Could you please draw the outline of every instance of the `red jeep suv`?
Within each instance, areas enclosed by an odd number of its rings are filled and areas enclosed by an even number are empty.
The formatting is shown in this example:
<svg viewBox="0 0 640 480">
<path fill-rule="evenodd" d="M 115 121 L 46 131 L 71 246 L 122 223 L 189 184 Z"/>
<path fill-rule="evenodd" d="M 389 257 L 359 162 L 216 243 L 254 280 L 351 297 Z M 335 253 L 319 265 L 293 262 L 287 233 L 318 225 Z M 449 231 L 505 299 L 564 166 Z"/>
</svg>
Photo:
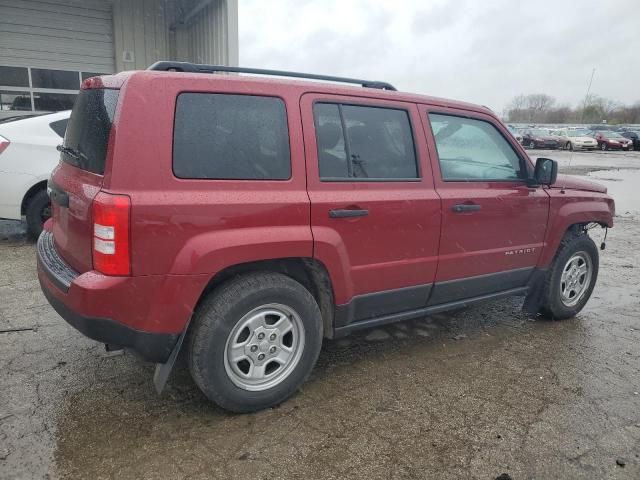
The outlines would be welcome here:
<svg viewBox="0 0 640 480">
<path fill-rule="evenodd" d="M 146 70 L 87 79 L 81 87 L 49 186 L 54 213 L 37 242 L 38 276 L 44 294 L 57 312 L 70 324 L 89 337 L 114 347 L 132 349 L 156 364 L 156 387 L 161 390 L 184 340 L 192 377 L 207 397 L 226 409 L 243 412 L 275 405 L 293 394 L 312 371 L 323 341 L 361 329 L 417 317 L 509 295 L 525 295 L 526 310 L 561 320 L 579 313 L 592 293 L 598 272 L 598 250 L 586 231 L 592 225 L 613 226 L 614 203 L 603 187 L 587 181 L 559 176 L 554 160 L 539 158 L 535 165 L 492 111 L 485 107 L 396 91 L 388 83 L 280 72 L 161 61 Z M 305 77 L 334 83 L 274 79 L 278 76 Z M 216 74 L 220 72 L 260 73 L 264 76 Z"/>
</svg>

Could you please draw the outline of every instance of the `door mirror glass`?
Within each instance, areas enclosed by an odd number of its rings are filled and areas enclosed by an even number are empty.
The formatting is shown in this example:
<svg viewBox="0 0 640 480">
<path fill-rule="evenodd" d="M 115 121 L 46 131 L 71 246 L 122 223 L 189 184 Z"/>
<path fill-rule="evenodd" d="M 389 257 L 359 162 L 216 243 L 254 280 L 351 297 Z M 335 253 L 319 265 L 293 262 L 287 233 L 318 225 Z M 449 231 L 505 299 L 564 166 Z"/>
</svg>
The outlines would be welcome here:
<svg viewBox="0 0 640 480">
<path fill-rule="evenodd" d="M 534 177 L 537 184 L 542 185 L 550 186 L 554 184 L 557 178 L 558 169 L 558 165 L 556 161 L 548 158 L 538 158 L 535 166 Z"/>
</svg>

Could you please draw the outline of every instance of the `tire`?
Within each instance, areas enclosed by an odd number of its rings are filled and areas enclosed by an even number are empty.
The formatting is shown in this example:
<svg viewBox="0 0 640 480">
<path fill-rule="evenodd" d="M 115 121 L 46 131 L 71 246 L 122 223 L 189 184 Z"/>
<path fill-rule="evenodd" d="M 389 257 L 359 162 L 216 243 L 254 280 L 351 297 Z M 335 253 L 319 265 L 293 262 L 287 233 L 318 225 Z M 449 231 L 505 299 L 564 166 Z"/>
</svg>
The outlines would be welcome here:
<svg viewBox="0 0 640 480">
<path fill-rule="evenodd" d="M 573 144 L 571 142 L 567 142 L 565 146 L 566 150 L 568 150 L 573 151 L 574 149 Z"/>
<path fill-rule="evenodd" d="M 549 271 L 546 277 L 543 292 L 540 313 L 545 317 L 558 320 L 571 318 L 580 312 L 589 299 L 591 295 L 597 279 L 599 264 L 599 255 L 597 247 L 591 238 L 585 233 L 578 234 L 568 233 L 562 241 Z M 563 279 L 563 272 L 569 268 L 572 261 L 574 265 L 578 265 L 582 262 L 587 266 L 588 273 L 585 273 L 584 282 L 579 281 L 584 277 L 578 273 L 572 278 L 577 280 L 577 285 L 581 291 L 572 298 L 565 292 L 569 292 L 572 279 L 569 273 Z M 577 264 L 574 259 L 578 259 Z"/>
<path fill-rule="evenodd" d="M 602 142 L 600 146 L 601 150 L 604 151 L 608 150 L 608 147 L 606 143 L 604 142 Z"/>
<path fill-rule="evenodd" d="M 39 190 L 29 199 L 25 209 L 27 228 L 27 233 L 30 238 L 34 240 L 38 238 L 43 229 L 44 222 L 51 216 L 50 211 L 51 211 L 50 200 L 46 191 L 47 190 Z"/>
<path fill-rule="evenodd" d="M 323 336 L 322 318 L 318 305 L 309 291 L 299 283 L 287 276 L 277 273 L 255 273 L 234 278 L 209 294 L 195 313 L 189 344 L 189 367 L 195 383 L 208 398 L 226 410 L 240 413 L 256 411 L 277 405 L 295 393 L 312 371 L 320 352 Z M 276 330 L 278 325 L 286 325 L 287 320 L 292 325 L 291 336 Z M 288 363 L 281 364 L 270 359 L 290 351 Z M 266 376 L 252 378 L 252 372 L 259 372 L 261 367 Z M 235 362 L 231 357 L 234 350 L 240 353 L 235 358 L 245 357 Z M 259 355 L 266 359 L 260 365 Z"/>
<path fill-rule="evenodd" d="M 529 148 L 534 149 L 535 149 L 535 142 L 532 140 L 530 140 L 529 144 Z"/>
</svg>

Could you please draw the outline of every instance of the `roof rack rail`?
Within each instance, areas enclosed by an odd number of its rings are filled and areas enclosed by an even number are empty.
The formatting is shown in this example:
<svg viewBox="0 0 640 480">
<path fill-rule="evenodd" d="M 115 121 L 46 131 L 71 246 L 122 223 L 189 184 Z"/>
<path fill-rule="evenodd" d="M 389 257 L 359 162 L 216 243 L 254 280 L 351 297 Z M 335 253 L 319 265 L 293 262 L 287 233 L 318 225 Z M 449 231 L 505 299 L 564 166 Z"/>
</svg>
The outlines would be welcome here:
<svg viewBox="0 0 640 480">
<path fill-rule="evenodd" d="M 275 70 L 224 66 L 214 65 L 196 64 L 188 62 L 166 61 L 159 61 L 149 66 L 147 70 L 162 71 L 172 71 L 196 73 L 206 73 L 225 72 L 242 73 L 310 79 L 354 84 L 358 84 L 367 88 L 374 88 L 395 91 L 397 90 L 394 86 L 386 82 L 357 79 L 297 72 Z"/>
</svg>

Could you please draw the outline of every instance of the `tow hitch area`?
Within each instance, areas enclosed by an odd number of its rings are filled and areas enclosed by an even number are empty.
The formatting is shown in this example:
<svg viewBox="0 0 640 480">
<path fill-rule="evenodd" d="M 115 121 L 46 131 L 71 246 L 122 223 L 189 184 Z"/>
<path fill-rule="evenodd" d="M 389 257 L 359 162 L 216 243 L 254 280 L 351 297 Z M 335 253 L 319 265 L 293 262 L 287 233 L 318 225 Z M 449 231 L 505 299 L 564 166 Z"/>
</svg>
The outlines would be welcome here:
<svg viewBox="0 0 640 480">
<path fill-rule="evenodd" d="M 123 347 L 117 345 L 111 344 L 104 344 L 106 354 L 104 355 L 108 357 L 113 356 L 117 356 L 125 353 Z"/>
</svg>

